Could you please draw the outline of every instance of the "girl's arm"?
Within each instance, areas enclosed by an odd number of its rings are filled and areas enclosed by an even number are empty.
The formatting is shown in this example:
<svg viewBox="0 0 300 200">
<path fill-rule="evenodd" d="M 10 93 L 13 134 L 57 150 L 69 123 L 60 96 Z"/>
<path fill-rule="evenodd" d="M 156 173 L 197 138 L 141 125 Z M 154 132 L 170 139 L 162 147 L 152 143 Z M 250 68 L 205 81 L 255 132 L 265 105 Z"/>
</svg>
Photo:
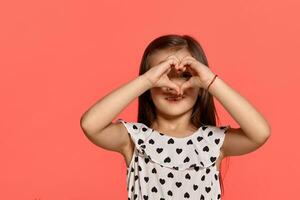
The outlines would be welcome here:
<svg viewBox="0 0 300 200">
<path fill-rule="evenodd" d="M 126 130 L 121 123 L 112 123 L 112 120 L 131 102 L 140 95 L 150 88 L 151 84 L 142 74 L 134 79 L 114 90 L 99 100 L 86 111 L 82 116 L 80 122 L 81 127 L 88 139 L 98 146 L 99 146 L 105 149 L 123 153 L 124 148 L 129 144 L 129 138 Z"/>
<path fill-rule="evenodd" d="M 238 123 L 241 128 L 229 128 L 226 133 L 226 136 L 221 148 L 221 153 L 224 156 L 240 155 L 248 153 L 255 150 L 265 143 L 269 136 L 271 131 L 269 125 L 262 115 L 244 98 L 221 79 L 218 76 L 210 86 L 209 91 L 214 97 L 218 99 L 225 108 Z M 181 85 L 181 91 L 191 86 L 201 87 L 206 89 L 215 75 L 210 69 L 210 68 L 205 65 L 191 56 L 186 56 L 181 63 L 181 65 L 176 67 L 176 69 L 184 68 L 187 64 L 193 76 Z"/>
<path fill-rule="evenodd" d="M 152 67 L 145 73 L 132 80 L 126 84 L 118 88 L 102 98 L 83 114 L 80 121 L 81 127 L 88 138 L 95 144 L 105 149 L 119 152 L 125 157 L 129 155 L 133 148 L 127 129 L 120 123 L 112 123 L 112 121 L 129 103 L 149 89 L 153 87 L 169 87 L 179 91 L 178 86 L 170 80 L 167 75 L 170 71 L 172 66 L 176 66 L 176 58 L 173 56 L 169 56 L 166 60 Z M 127 160 L 132 160 L 128 158 L 128 156 Z"/>
<path fill-rule="evenodd" d="M 266 142 L 270 135 L 271 130 L 269 125 L 265 118 L 242 96 L 228 85 L 221 79 L 218 76 L 210 86 L 209 91 L 225 108 L 237 122 L 241 128 L 236 128 L 238 129 L 231 128 L 227 131 L 225 139 L 222 148 L 222 153 L 226 156 L 240 155 L 248 153 L 258 148 Z"/>
<path fill-rule="evenodd" d="M 98 132 L 103 129 L 126 107 L 136 98 L 150 88 L 149 82 L 143 76 L 139 76 L 104 96 L 93 105 L 83 114 L 81 122 L 82 126 L 85 127 L 92 133 Z"/>
</svg>

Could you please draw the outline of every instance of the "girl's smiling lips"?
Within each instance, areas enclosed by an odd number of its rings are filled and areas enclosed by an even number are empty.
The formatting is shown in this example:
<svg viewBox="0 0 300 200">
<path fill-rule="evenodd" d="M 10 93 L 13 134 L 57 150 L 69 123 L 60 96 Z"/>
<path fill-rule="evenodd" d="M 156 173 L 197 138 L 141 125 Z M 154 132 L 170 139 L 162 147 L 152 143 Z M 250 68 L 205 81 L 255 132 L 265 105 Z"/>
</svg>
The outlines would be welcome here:
<svg viewBox="0 0 300 200">
<path fill-rule="evenodd" d="M 170 102 L 178 102 L 182 100 L 183 98 L 184 100 L 184 96 L 169 96 L 164 98 L 166 99 L 166 100 Z"/>
</svg>

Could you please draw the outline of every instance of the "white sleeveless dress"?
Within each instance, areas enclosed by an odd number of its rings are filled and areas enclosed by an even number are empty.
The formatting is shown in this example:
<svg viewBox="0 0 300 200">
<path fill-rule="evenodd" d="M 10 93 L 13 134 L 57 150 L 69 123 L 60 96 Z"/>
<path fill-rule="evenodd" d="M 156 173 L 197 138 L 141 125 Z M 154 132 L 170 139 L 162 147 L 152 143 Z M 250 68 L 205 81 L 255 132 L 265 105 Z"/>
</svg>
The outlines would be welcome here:
<svg viewBox="0 0 300 200">
<path fill-rule="evenodd" d="M 189 136 L 181 138 L 173 137 L 159 132 L 141 123 L 133 122 L 128 122 L 122 119 L 118 119 L 117 122 L 121 122 L 126 128 L 135 146 L 131 162 L 127 169 L 127 182 L 128 200 L 183 200 L 187 199 L 192 200 L 214 200 L 221 199 L 221 192 L 219 180 L 219 172 L 216 166 L 216 161 L 220 153 L 220 149 L 222 145 L 227 131 L 230 125 L 220 127 L 208 125 L 199 127 L 199 129 Z"/>
</svg>

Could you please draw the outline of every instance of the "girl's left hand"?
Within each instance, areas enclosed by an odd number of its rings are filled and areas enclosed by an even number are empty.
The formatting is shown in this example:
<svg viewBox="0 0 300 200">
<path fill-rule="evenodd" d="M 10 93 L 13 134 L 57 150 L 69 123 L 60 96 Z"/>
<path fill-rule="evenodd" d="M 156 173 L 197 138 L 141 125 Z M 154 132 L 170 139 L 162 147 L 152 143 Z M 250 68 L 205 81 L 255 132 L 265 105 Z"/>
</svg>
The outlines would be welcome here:
<svg viewBox="0 0 300 200">
<path fill-rule="evenodd" d="M 200 87 L 205 89 L 209 86 L 208 85 L 213 78 L 215 74 L 205 65 L 200 62 L 193 57 L 191 56 L 186 56 L 181 62 L 178 66 L 174 67 L 178 70 L 181 71 L 188 71 L 190 72 L 192 76 L 185 82 L 181 85 L 181 94 L 183 94 L 183 91 L 188 88 L 193 87 Z"/>
</svg>

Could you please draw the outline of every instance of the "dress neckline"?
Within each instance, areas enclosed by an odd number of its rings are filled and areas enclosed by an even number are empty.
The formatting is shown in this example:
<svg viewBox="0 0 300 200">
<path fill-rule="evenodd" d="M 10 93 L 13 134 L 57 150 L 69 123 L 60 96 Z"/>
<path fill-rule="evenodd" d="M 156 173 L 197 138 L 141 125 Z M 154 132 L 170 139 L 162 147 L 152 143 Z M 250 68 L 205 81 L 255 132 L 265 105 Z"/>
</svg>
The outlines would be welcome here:
<svg viewBox="0 0 300 200">
<path fill-rule="evenodd" d="M 151 130 L 152 133 L 155 132 L 155 134 L 160 134 L 160 135 L 171 139 L 171 138 L 175 140 L 184 140 L 189 139 L 197 135 L 198 135 L 198 133 L 202 130 L 200 129 L 204 126 L 203 125 L 201 126 L 195 131 L 189 135 L 184 137 L 179 137 L 171 136 L 165 133 L 159 131 L 147 126 L 147 128 Z"/>
</svg>

